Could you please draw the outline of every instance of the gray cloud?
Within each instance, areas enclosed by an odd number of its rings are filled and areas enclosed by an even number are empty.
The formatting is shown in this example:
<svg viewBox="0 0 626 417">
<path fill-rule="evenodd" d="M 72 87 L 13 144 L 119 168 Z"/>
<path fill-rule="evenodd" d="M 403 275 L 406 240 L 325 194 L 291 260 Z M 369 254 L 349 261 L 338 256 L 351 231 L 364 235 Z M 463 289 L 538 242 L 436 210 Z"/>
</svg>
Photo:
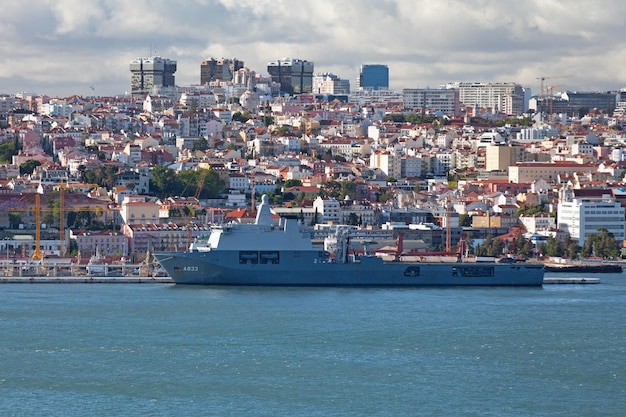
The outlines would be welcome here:
<svg viewBox="0 0 626 417">
<path fill-rule="evenodd" d="M 157 0 L 4 0 L 0 17 L 0 44 L 4 60 L 0 68 L 0 92 L 32 91 L 53 95 L 88 94 L 121 94 L 129 89 L 128 60 L 154 51 L 158 54 L 178 61 L 177 84 L 184 85 L 199 83 L 199 62 L 208 57 L 238 57 L 250 68 L 265 74 L 267 61 L 290 56 L 315 61 L 317 71 L 329 71 L 354 81 L 361 63 L 384 63 L 389 65 L 391 88 L 436 86 L 452 81 L 517 81 L 538 91 L 540 76 L 564 75 L 568 78 L 549 80 L 570 89 L 618 89 L 626 86 L 625 52 L 626 34 L 620 18 L 626 13 L 626 3 L 608 0 L 536 0 L 520 1 L 498 0 L 439 0 L 199 0 L 179 1 Z"/>
</svg>

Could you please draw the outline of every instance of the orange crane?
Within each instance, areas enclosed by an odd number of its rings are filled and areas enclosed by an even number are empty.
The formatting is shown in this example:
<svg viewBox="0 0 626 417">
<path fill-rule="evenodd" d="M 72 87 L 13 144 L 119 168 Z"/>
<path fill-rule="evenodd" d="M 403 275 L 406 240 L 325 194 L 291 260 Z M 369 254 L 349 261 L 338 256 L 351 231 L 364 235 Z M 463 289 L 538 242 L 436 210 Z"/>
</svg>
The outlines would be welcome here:
<svg viewBox="0 0 626 417">
<path fill-rule="evenodd" d="M 560 76 L 542 76 L 535 78 L 540 81 L 540 86 L 541 94 L 540 92 L 541 104 L 541 112 L 545 111 L 546 90 L 544 84 L 546 80 L 558 78 L 569 78 L 572 76 L 570 75 L 564 75 Z"/>
<path fill-rule="evenodd" d="M 66 253 L 65 240 L 65 218 L 64 214 L 67 212 L 95 211 L 97 209 L 90 207 L 73 207 L 66 210 L 64 202 L 65 197 L 63 191 L 63 185 L 60 189 L 59 202 L 59 256 L 64 257 Z M 41 212 L 54 212 L 56 208 L 41 208 L 41 194 L 37 193 L 35 195 L 35 205 L 34 209 L 35 215 L 35 246 L 32 258 L 38 260 L 43 260 L 43 255 L 41 249 L 41 225 L 42 223 Z M 34 208 L 32 207 L 10 207 L 5 209 L 6 212 L 31 212 Z"/>
<path fill-rule="evenodd" d="M 564 86 L 565 85 L 562 84 L 558 85 L 553 85 L 546 87 L 547 93 L 547 104 L 551 115 L 553 111 L 554 89 L 560 88 Z"/>
</svg>

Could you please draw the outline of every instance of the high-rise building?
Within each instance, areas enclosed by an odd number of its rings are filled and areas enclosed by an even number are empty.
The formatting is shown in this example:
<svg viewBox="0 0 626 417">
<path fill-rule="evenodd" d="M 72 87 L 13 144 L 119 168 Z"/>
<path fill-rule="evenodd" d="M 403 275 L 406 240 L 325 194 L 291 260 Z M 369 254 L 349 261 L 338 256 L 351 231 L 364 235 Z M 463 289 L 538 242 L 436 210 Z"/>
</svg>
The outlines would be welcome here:
<svg viewBox="0 0 626 417">
<path fill-rule="evenodd" d="M 144 96 L 153 93 L 162 87 L 175 87 L 175 78 L 174 74 L 177 68 L 177 62 L 172 60 L 156 56 L 145 58 L 137 58 L 130 61 L 131 81 L 131 94 L 134 96 Z"/>
<path fill-rule="evenodd" d="M 378 90 L 381 89 L 389 89 L 389 70 L 387 65 L 375 64 L 363 64 L 361 66 L 359 75 L 357 79 L 357 88 Z"/>
<path fill-rule="evenodd" d="M 331 73 L 318 73 L 313 78 L 313 93 L 316 94 L 343 95 L 348 95 L 350 92 L 350 85 L 349 80 L 342 79 Z"/>
<path fill-rule="evenodd" d="M 509 115 L 521 115 L 524 111 L 524 99 L 525 95 L 523 87 L 519 84 L 515 83 L 492 83 L 470 82 L 447 83 L 446 88 L 459 90 L 459 101 L 466 107 L 473 107 L 488 109 L 495 113 L 503 113 Z"/>
<path fill-rule="evenodd" d="M 232 81 L 235 73 L 244 67 L 244 62 L 237 59 L 226 59 L 224 58 L 220 59 L 210 58 L 201 62 L 200 73 L 200 85 L 206 85 L 213 81 Z"/>
<path fill-rule="evenodd" d="M 407 109 L 419 111 L 423 113 L 430 112 L 441 112 L 446 115 L 451 116 L 457 116 L 461 114 L 459 95 L 459 91 L 455 89 L 403 89 L 402 94 L 405 108 Z"/>
<path fill-rule="evenodd" d="M 273 81 L 280 84 L 280 92 L 286 94 L 296 94 L 313 93 L 313 88 L 312 83 L 314 67 L 314 63 L 309 61 L 291 58 L 286 58 L 267 63 L 267 69 Z"/>
</svg>

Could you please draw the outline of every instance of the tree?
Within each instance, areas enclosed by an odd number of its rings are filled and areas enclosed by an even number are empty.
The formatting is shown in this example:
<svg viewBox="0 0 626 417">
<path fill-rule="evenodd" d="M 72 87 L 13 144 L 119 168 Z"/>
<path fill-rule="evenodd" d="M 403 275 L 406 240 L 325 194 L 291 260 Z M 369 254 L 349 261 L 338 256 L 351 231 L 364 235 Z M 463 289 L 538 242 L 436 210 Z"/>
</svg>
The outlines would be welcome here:
<svg viewBox="0 0 626 417">
<path fill-rule="evenodd" d="M 291 127 L 286 125 L 282 125 L 275 129 L 275 132 L 280 134 L 283 135 L 288 133 L 291 132 Z"/>
<path fill-rule="evenodd" d="M 581 249 L 577 242 L 572 239 L 570 234 L 568 233 L 564 236 L 563 245 L 563 256 L 570 259 L 576 259 Z"/>
<path fill-rule="evenodd" d="M 348 219 L 347 224 L 350 225 L 354 225 L 356 226 L 360 224 L 359 216 L 358 216 L 354 213 L 350 213 Z"/>
<path fill-rule="evenodd" d="M 515 246 L 516 248 L 516 254 L 520 257 L 525 259 L 531 257 L 533 249 L 533 246 L 531 240 L 526 238 L 520 233 L 517 238 Z"/>
<path fill-rule="evenodd" d="M 20 164 L 19 171 L 20 169 L 20 175 L 31 175 L 37 167 L 41 165 L 41 162 L 36 160 L 28 160 Z"/>
<path fill-rule="evenodd" d="M 262 116 L 261 119 L 265 126 L 268 127 L 271 125 L 272 125 L 276 122 L 275 121 L 274 117 L 270 116 Z"/>
<path fill-rule="evenodd" d="M 317 206 L 315 209 L 313 218 L 311 219 L 310 226 L 315 226 L 318 222 L 318 211 Z"/>
<path fill-rule="evenodd" d="M 12 229 L 18 229 L 21 222 L 21 217 L 20 213 L 16 212 L 9 212 L 8 214 L 8 218 L 11 230 Z"/>
<path fill-rule="evenodd" d="M 117 167 L 113 165 L 100 165 L 90 170 L 85 172 L 85 179 L 87 182 L 111 189 L 116 185 L 116 179 Z"/>
<path fill-rule="evenodd" d="M 395 196 L 393 191 L 391 190 L 387 190 L 378 196 L 378 201 L 381 203 L 385 203 L 388 201 L 393 199 L 394 197 Z"/>
<path fill-rule="evenodd" d="M 341 184 L 337 181 L 333 180 L 329 180 L 322 183 L 320 187 L 319 195 L 323 198 L 334 198 L 339 199 L 341 191 Z"/>
<path fill-rule="evenodd" d="M 462 227 L 470 227 L 472 223 L 472 219 L 470 215 L 468 214 L 460 214 L 459 217 L 459 225 Z"/>
<path fill-rule="evenodd" d="M 177 184 L 177 177 L 175 171 L 165 166 L 160 165 L 155 167 L 152 171 L 151 188 L 157 196 L 162 197 L 172 195 L 172 191 L 176 188 Z"/>
<path fill-rule="evenodd" d="M 233 114 L 231 120 L 243 123 L 247 122 L 251 117 L 249 113 L 245 112 L 243 113 L 238 111 Z"/>
<path fill-rule="evenodd" d="M 194 141 L 192 146 L 192 150 L 204 151 L 208 149 L 209 149 L 209 145 L 207 139 L 203 137 L 201 137 Z"/>
<path fill-rule="evenodd" d="M 302 181 L 299 179 L 289 179 L 285 181 L 284 186 L 286 188 L 290 188 L 296 186 L 302 186 Z"/>
<path fill-rule="evenodd" d="M 563 255 L 563 247 L 561 241 L 553 236 L 549 236 L 546 243 L 545 254 L 550 257 L 559 257 Z"/>
<path fill-rule="evenodd" d="M 586 257 L 593 256 L 605 258 L 613 258 L 619 256 L 620 248 L 613 234 L 604 228 L 598 229 L 599 234 L 594 234 L 588 236 L 582 249 L 582 255 Z"/>
<path fill-rule="evenodd" d="M 355 182 L 351 181 L 343 181 L 339 183 L 341 184 L 340 198 L 343 200 L 347 195 L 352 201 L 356 197 L 357 185 Z"/>
<path fill-rule="evenodd" d="M 531 216 L 541 214 L 547 214 L 547 212 L 546 208 L 544 204 L 541 204 L 537 205 L 520 206 L 515 212 L 515 216 L 517 217 L 526 216 Z"/>
<path fill-rule="evenodd" d="M 12 157 L 18 154 L 19 150 L 18 143 L 17 145 L 17 139 L 12 141 L 10 140 L 0 144 L 0 163 L 8 164 L 12 162 Z"/>
</svg>

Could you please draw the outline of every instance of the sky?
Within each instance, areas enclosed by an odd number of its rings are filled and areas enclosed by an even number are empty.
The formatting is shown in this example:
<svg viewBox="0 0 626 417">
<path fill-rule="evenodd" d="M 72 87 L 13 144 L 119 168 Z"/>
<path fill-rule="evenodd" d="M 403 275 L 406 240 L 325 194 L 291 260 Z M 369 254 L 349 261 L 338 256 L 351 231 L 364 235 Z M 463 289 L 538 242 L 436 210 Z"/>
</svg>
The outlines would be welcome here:
<svg viewBox="0 0 626 417">
<path fill-rule="evenodd" d="M 130 89 L 129 61 L 134 58 L 156 55 L 177 61 L 176 84 L 180 86 L 199 84 L 201 61 L 208 58 L 238 58 L 252 70 L 267 76 L 267 62 L 288 57 L 314 61 L 316 72 L 330 72 L 349 80 L 353 88 L 361 64 L 385 64 L 389 66 L 390 88 L 436 88 L 448 82 L 518 82 L 539 95 L 542 76 L 545 86 L 554 86 L 554 90 L 587 91 L 617 90 L 626 87 L 626 1 L 618 0 L 123 0 L 2 0 L 0 19 L 0 93 L 30 92 L 60 97 L 76 94 L 103 96 L 126 94 Z"/>
</svg>

